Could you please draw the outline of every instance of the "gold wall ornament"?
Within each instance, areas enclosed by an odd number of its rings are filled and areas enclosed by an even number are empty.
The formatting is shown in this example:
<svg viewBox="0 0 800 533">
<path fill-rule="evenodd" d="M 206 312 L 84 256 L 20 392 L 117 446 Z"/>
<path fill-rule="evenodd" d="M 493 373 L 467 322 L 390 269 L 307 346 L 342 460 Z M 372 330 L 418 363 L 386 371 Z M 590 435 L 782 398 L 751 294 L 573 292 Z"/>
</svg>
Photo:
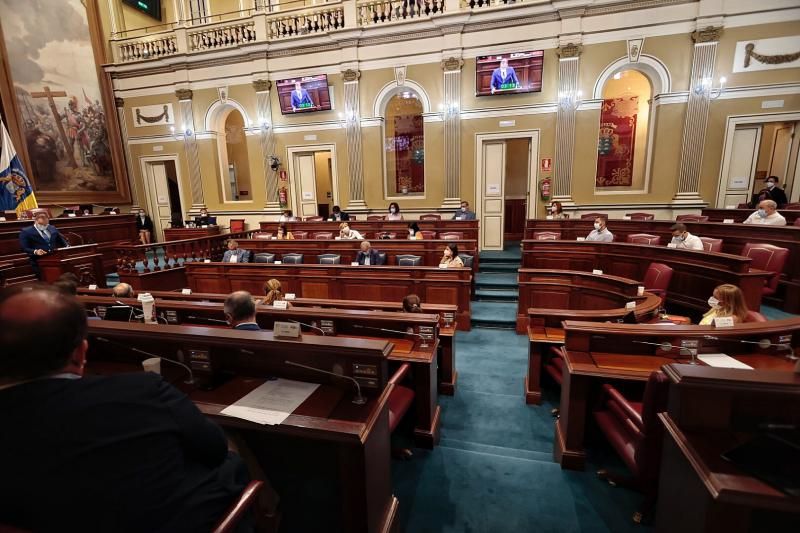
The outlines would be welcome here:
<svg viewBox="0 0 800 533">
<path fill-rule="evenodd" d="M 251 83 L 253 87 L 256 92 L 265 92 L 271 90 L 272 82 L 269 80 L 255 80 Z"/>
<path fill-rule="evenodd" d="M 560 58 L 572 58 L 579 57 L 582 51 L 582 46 L 578 44 L 573 43 L 569 43 L 561 47 L 557 48 L 557 53 Z"/>
<path fill-rule="evenodd" d="M 463 67 L 464 61 L 461 59 L 453 57 L 450 57 L 442 62 L 442 67 L 444 71 L 458 71 Z"/>
<path fill-rule="evenodd" d="M 723 31 L 722 27 L 707 26 L 709 27 L 695 31 L 692 35 L 692 38 L 696 44 L 698 43 L 702 43 L 718 41 Z"/>
<path fill-rule="evenodd" d="M 790 63 L 800 58 L 800 52 L 785 54 L 766 55 L 757 53 L 754 49 L 756 44 L 752 43 L 748 43 L 745 48 L 744 67 L 746 68 L 750 66 L 750 59 L 751 57 L 757 61 L 764 64 L 776 65 L 786 63 Z"/>
<path fill-rule="evenodd" d="M 348 69 L 342 72 L 343 81 L 347 83 L 352 82 L 357 82 L 360 77 L 360 71 L 352 69 Z"/>
<path fill-rule="evenodd" d="M 192 100 L 193 96 L 193 94 L 192 90 L 188 89 L 178 89 L 174 92 L 179 101 L 180 100 Z"/>
<path fill-rule="evenodd" d="M 161 114 L 153 116 L 146 116 L 141 114 L 141 109 L 136 107 L 136 120 L 138 126 L 143 122 L 150 124 L 162 122 L 162 121 L 168 124 L 170 123 L 169 112 L 169 105 L 163 105 L 163 110 Z"/>
</svg>

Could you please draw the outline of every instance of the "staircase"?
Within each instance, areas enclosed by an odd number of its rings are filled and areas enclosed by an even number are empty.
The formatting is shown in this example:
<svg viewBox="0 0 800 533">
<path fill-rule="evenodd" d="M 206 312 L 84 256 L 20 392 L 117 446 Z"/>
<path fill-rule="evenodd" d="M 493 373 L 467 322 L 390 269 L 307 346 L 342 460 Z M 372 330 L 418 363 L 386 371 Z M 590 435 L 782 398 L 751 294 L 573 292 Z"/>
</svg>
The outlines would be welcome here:
<svg viewBox="0 0 800 533">
<path fill-rule="evenodd" d="M 505 242 L 504 251 L 485 251 L 480 253 L 480 267 L 475 279 L 475 293 L 471 308 L 472 319 L 471 323 L 473 327 L 504 329 L 515 329 L 518 297 L 518 290 L 517 271 L 520 267 L 521 261 L 520 243 L 516 241 Z"/>
</svg>

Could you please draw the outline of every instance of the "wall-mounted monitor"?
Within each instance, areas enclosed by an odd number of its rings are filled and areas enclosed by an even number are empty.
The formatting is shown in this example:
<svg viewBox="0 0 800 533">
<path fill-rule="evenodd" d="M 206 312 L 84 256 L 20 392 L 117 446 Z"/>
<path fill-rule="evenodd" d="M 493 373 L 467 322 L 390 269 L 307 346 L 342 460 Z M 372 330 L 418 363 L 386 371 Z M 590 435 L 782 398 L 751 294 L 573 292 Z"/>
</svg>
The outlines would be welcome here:
<svg viewBox="0 0 800 533">
<path fill-rule="evenodd" d="M 476 96 L 480 96 L 539 92 L 542 88 L 543 60 L 543 49 L 538 51 L 518 52 L 507 54 L 498 54 L 476 57 Z"/>
<path fill-rule="evenodd" d="M 277 91 L 281 112 L 286 115 L 310 112 L 331 110 L 331 101 L 327 77 L 324 75 L 306 76 L 276 81 Z"/>
<path fill-rule="evenodd" d="M 161 12 L 161 0 L 122 0 L 124 4 L 128 5 L 137 10 L 142 12 L 159 21 L 162 21 Z"/>
</svg>

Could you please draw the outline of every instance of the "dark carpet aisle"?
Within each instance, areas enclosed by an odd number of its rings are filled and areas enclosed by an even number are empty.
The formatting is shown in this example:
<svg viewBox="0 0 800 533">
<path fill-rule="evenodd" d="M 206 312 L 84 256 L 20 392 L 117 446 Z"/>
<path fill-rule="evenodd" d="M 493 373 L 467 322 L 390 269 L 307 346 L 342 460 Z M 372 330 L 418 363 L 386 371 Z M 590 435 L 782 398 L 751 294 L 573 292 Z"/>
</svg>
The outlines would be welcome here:
<svg viewBox="0 0 800 533">
<path fill-rule="evenodd" d="M 476 301 L 472 301 L 473 329 L 469 332 L 458 332 L 456 336 L 458 379 L 455 397 L 439 396 L 442 407 L 442 437 L 440 445 L 431 451 L 416 449 L 411 461 L 393 461 L 393 484 L 399 501 L 402 531 L 409 533 L 602 532 L 647 531 L 651 529 L 631 523 L 631 517 L 641 497 L 628 490 L 612 487 L 598 479 L 593 472 L 600 467 L 590 461 L 600 460 L 603 465 L 620 465 L 609 452 L 600 452 L 603 457 L 591 457 L 586 472 L 565 472 L 552 460 L 553 420 L 549 412 L 558 402 L 557 394 L 551 391 L 541 406 L 529 406 L 524 403 L 523 383 L 527 362 L 527 338 L 514 332 L 517 293 L 516 274 L 520 262 L 519 243 L 510 243 L 504 252 L 481 253 L 481 270 L 476 279 Z"/>
</svg>

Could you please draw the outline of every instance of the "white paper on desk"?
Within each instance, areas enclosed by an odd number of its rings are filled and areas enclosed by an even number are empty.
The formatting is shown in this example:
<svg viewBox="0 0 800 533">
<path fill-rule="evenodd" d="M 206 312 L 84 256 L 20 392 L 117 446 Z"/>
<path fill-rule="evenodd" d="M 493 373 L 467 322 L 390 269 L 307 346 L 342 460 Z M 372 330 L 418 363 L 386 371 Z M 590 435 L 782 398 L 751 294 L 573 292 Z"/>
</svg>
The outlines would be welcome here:
<svg viewBox="0 0 800 533">
<path fill-rule="evenodd" d="M 753 368 L 725 354 L 720 353 L 718 354 L 701 354 L 697 356 L 699 360 L 712 367 L 723 368 L 750 369 Z"/>
<path fill-rule="evenodd" d="M 220 412 L 225 415 L 239 418 L 258 423 L 268 425 L 280 424 L 318 388 L 319 384 L 283 379 L 279 379 L 271 381 L 267 381 L 257 388 Z"/>
</svg>

